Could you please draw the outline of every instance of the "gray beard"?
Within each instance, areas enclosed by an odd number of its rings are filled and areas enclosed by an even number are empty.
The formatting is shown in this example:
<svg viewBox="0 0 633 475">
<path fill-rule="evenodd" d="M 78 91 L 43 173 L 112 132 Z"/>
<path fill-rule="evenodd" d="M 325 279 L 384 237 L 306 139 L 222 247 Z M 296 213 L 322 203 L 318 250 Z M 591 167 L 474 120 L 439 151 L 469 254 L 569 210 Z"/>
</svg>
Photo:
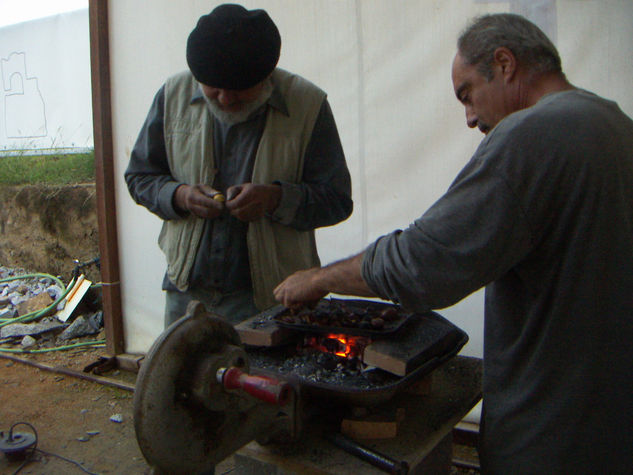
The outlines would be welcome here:
<svg viewBox="0 0 633 475">
<path fill-rule="evenodd" d="M 221 122 L 229 125 L 233 125 L 244 122 L 257 110 L 269 100 L 273 90 L 273 85 L 271 80 L 267 79 L 261 92 L 258 98 L 251 102 L 243 104 L 241 110 L 233 112 L 222 110 L 217 100 L 218 99 L 211 99 L 203 94 L 207 106 L 213 116 Z"/>
</svg>

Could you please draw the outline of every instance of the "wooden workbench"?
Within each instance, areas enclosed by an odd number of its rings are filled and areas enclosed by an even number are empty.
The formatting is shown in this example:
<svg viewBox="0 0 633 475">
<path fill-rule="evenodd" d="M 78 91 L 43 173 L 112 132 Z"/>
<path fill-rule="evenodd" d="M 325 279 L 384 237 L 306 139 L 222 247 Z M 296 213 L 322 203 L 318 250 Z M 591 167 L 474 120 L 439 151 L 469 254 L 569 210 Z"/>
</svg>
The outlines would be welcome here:
<svg viewBox="0 0 633 475">
<path fill-rule="evenodd" d="M 433 372 L 430 390 L 425 394 L 400 393 L 387 403 L 392 407 L 404 410 L 405 417 L 398 426 L 398 433 L 394 438 L 358 440 L 359 444 L 394 460 L 407 462 L 410 474 L 432 473 L 437 474 L 450 472 L 452 448 L 452 429 L 475 405 L 481 399 L 481 384 L 482 368 L 480 359 L 458 356 L 445 363 Z M 337 475 L 381 474 L 385 472 L 335 446 L 324 438 L 319 430 L 311 428 L 300 441 L 289 446 L 268 445 L 263 446 L 253 441 L 236 452 L 234 474 L 263 475 L 288 475 L 292 474 Z"/>
</svg>

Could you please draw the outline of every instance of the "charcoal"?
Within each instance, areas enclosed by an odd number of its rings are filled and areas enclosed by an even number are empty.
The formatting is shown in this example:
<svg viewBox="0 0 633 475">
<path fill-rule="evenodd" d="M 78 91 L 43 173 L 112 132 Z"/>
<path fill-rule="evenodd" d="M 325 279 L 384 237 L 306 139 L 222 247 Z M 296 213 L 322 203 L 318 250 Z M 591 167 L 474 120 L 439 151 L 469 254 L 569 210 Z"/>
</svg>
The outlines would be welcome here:
<svg viewBox="0 0 633 475">
<path fill-rule="evenodd" d="M 382 370 L 362 368 L 358 358 L 346 358 L 324 353 L 316 350 L 298 353 L 291 348 L 248 347 L 250 366 L 302 381 L 332 386 L 334 390 L 348 391 L 381 389 L 382 387 L 389 386 L 399 381 L 399 377 Z"/>
</svg>

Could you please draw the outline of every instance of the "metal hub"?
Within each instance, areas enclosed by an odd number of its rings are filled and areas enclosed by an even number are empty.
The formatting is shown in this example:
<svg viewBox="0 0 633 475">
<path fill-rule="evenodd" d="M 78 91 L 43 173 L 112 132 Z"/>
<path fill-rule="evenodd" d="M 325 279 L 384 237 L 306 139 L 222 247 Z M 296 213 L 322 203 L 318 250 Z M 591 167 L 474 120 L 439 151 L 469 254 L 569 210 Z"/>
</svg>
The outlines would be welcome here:
<svg viewBox="0 0 633 475">
<path fill-rule="evenodd" d="M 138 444 L 148 462 L 160 471 L 172 474 L 211 472 L 215 465 L 250 441 L 271 430 L 271 425 L 279 418 L 280 408 L 260 401 L 239 389 L 227 389 L 217 379 L 218 370 L 234 366 L 248 373 L 249 367 L 247 355 L 241 345 L 239 335 L 229 323 L 206 311 L 200 302 L 192 302 L 187 309 L 186 315 L 166 329 L 152 345 L 138 373 L 134 398 L 134 422 Z"/>
</svg>

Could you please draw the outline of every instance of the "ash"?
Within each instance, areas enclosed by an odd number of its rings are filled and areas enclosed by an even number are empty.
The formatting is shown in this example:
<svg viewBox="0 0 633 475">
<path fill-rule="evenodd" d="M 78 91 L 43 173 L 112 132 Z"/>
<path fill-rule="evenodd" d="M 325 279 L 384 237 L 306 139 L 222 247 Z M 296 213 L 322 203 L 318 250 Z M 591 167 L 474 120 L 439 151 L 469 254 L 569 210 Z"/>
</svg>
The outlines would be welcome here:
<svg viewBox="0 0 633 475">
<path fill-rule="evenodd" d="M 399 381 L 399 377 L 377 368 L 369 367 L 363 368 L 363 364 L 356 358 L 349 359 L 316 350 L 305 350 L 298 352 L 293 350 L 261 347 L 247 347 L 251 366 L 282 375 L 289 376 L 310 383 L 315 383 L 339 386 L 345 390 L 364 390 L 379 389 L 384 386 L 391 385 Z"/>
</svg>

